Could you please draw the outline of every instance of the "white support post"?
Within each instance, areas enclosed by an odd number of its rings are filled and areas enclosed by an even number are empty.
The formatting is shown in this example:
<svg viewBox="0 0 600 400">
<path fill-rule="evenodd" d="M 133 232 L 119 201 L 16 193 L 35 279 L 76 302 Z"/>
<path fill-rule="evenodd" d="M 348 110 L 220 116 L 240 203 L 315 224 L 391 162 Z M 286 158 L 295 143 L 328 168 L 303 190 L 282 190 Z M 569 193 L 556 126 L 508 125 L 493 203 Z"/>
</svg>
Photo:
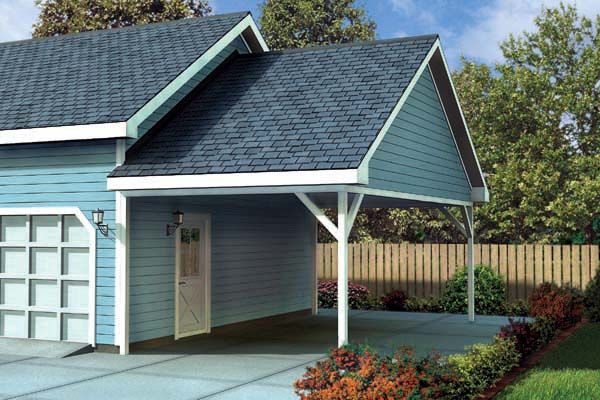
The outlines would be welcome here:
<svg viewBox="0 0 600 400">
<path fill-rule="evenodd" d="M 473 206 L 466 206 L 463 210 L 463 216 L 468 239 L 467 248 L 467 260 L 468 278 L 467 282 L 468 288 L 467 287 L 468 301 L 468 319 L 471 323 L 475 321 L 475 301 L 474 296 L 475 292 L 474 261 L 474 240 L 473 217 Z"/>
<path fill-rule="evenodd" d="M 348 209 L 348 192 L 337 192 L 338 215 L 337 226 L 332 222 L 316 204 L 304 193 L 295 193 L 298 198 L 338 241 L 338 347 L 348 344 L 348 238 L 355 218 L 360 208 L 364 194 L 355 194 L 350 211 Z"/>
<path fill-rule="evenodd" d="M 348 192 L 338 192 L 338 231 L 339 235 L 338 240 L 338 347 L 342 347 L 348 343 L 348 244 L 347 240 L 349 228 L 347 224 L 348 220 Z"/>
<path fill-rule="evenodd" d="M 118 344 L 120 354 L 125 355 L 129 353 L 129 277 L 128 254 L 128 216 L 129 200 L 120 192 L 116 192 L 116 216 L 115 220 L 116 240 L 116 257 L 115 261 L 116 267 L 117 291 L 116 296 L 116 310 L 115 314 L 116 324 L 116 344 Z"/>
</svg>

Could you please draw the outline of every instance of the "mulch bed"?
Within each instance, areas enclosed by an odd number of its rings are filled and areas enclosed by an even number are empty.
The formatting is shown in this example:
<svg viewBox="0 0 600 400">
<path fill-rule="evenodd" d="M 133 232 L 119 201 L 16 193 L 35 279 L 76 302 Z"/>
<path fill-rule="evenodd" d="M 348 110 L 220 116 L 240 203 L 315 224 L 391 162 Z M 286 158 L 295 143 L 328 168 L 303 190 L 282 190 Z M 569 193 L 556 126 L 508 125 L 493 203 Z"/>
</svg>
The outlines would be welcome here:
<svg viewBox="0 0 600 400">
<path fill-rule="evenodd" d="M 491 400 L 505 388 L 511 384 L 520 376 L 538 364 L 544 355 L 555 348 L 561 343 L 587 323 L 587 320 L 583 320 L 572 327 L 559 333 L 548 345 L 542 348 L 528 357 L 518 366 L 505 375 L 498 383 L 490 388 L 479 397 L 482 399 Z"/>
</svg>

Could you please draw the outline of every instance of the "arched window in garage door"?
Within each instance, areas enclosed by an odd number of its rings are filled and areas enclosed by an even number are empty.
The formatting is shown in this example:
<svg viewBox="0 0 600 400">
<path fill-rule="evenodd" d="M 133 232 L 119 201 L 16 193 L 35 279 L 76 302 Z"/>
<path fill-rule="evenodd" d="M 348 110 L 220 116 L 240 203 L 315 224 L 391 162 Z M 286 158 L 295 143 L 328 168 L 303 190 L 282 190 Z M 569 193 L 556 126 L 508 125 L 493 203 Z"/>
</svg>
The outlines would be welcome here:
<svg viewBox="0 0 600 400">
<path fill-rule="evenodd" d="M 0 209 L 0 336 L 52 340 L 61 340 L 94 344 L 95 270 L 95 229 L 77 208 L 66 208 L 54 209 L 38 208 L 34 209 Z"/>
</svg>

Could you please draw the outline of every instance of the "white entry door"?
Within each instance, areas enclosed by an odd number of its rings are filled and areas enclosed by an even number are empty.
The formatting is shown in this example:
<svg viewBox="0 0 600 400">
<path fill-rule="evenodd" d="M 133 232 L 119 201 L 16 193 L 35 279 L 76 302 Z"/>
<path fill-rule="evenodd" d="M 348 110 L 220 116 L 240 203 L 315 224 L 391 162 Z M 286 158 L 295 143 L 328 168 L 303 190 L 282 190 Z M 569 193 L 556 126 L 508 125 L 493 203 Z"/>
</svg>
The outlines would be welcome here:
<svg viewBox="0 0 600 400">
<path fill-rule="evenodd" d="M 191 214 L 186 214 L 186 222 L 177 230 L 176 241 L 176 274 L 175 278 L 176 296 L 176 320 L 175 335 L 176 339 L 192 335 L 210 332 L 210 219 L 209 215 Z"/>
</svg>

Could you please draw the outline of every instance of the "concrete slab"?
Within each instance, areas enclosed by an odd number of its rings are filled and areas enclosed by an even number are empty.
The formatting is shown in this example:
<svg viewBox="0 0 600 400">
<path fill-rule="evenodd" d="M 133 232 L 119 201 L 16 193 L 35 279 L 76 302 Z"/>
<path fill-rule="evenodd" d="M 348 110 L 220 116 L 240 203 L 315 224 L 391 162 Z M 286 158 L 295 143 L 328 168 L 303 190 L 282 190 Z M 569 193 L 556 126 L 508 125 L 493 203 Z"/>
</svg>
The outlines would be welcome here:
<svg viewBox="0 0 600 400">
<path fill-rule="evenodd" d="M 92 352 L 93 350 L 88 344 L 54 341 L 30 339 L 8 338 L 1 337 L 0 340 L 0 354 L 10 354 L 29 357 L 62 358 L 77 354 Z"/>
<path fill-rule="evenodd" d="M 279 399 L 296 399 L 292 386 L 293 382 L 301 377 L 307 366 L 324 357 L 327 351 L 336 344 L 337 319 L 335 310 L 325 310 L 318 315 L 280 322 L 253 326 L 179 341 L 174 344 L 154 349 L 141 350 L 128 356 L 100 353 L 84 354 L 66 358 L 44 358 L 10 354 L 0 354 L 0 399 L 15 398 L 37 400 L 122 398 L 150 400 L 157 399 L 208 399 L 219 400 L 240 399 L 255 400 L 268 398 Z M 461 352 L 466 345 L 490 341 L 493 336 L 508 320 L 504 317 L 478 317 L 475 324 L 467 322 L 466 316 L 362 311 L 350 313 L 350 337 L 353 342 L 366 343 L 382 352 L 392 353 L 400 346 L 413 346 L 419 356 L 435 350 L 445 354 Z"/>
</svg>

